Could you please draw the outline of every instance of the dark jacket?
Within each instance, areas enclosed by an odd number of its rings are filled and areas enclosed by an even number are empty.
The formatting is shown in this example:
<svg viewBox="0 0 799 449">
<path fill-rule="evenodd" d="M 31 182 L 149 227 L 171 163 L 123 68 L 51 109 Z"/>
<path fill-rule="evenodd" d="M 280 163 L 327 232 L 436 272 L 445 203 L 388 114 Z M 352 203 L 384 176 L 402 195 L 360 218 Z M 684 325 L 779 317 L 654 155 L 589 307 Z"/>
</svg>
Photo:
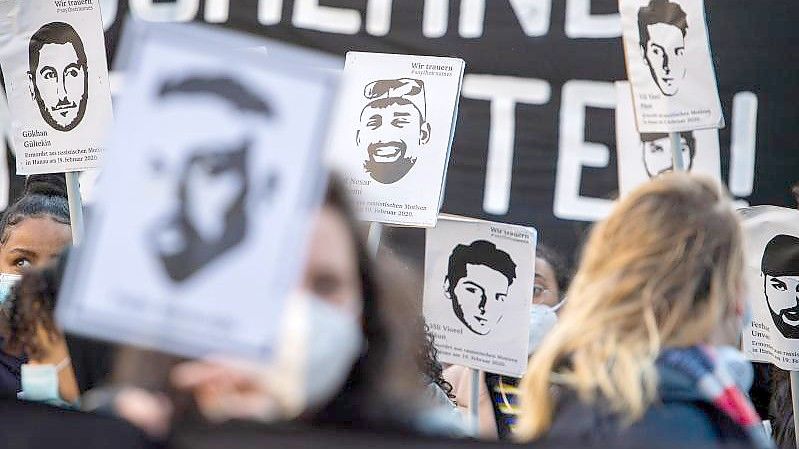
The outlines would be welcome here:
<svg viewBox="0 0 799 449">
<path fill-rule="evenodd" d="M 568 443 L 576 446 L 642 448 L 662 447 L 667 448 L 709 448 L 719 446 L 748 447 L 749 441 L 743 429 L 702 397 L 689 378 L 683 374 L 667 367 L 658 367 L 659 378 L 658 401 L 650 407 L 641 419 L 629 426 L 623 426 L 621 419 L 602 404 L 587 405 L 579 400 L 575 392 L 565 389 L 559 389 L 557 395 L 557 406 L 551 429 L 543 440 Z"/>
</svg>

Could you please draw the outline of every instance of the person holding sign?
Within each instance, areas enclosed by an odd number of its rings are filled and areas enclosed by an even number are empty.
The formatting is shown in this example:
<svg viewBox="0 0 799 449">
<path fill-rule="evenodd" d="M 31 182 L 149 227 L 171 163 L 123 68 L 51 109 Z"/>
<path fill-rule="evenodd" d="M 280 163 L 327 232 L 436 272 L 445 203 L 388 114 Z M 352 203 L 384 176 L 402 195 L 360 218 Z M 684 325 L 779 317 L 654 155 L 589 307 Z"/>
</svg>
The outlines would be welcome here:
<svg viewBox="0 0 799 449">
<path fill-rule="evenodd" d="M 416 368 L 418 345 L 423 342 L 422 326 L 413 326 L 409 333 L 408 322 L 415 322 L 406 303 L 397 301 L 404 286 L 386 283 L 396 275 L 382 274 L 370 258 L 340 184 L 335 181 L 328 191 L 325 205 L 321 208 L 310 243 L 308 260 L 299 290 L 303 294 L 291 298 L 276 360 L 268 365 L 195 361 L 176 366 L 172 377 L 178 388 L 192 392 L 203 415 L 215 419 L 237 418 L 271 422 L 295 419 L 317 424 L 332 424 L 349 428 L 430 429 L 431 423 L 414 421 L 417 402 L 421 403 L 424 387 Z M 298 313 L 297 300 L 303 296 L 311 299 L 306 313 Z"/>
<path fill-rule="evenodd" d="M 751 385 L 752 371 L 743 354 L 735 349 L 747 317 L 743 279 L 744 256 L 741 224 L 727 195 L 710 179 L 672 172 L 643 185 L 619 203 L 608 218 L 593 228 L 558 326 L 533 356 L 523 386 L 523 412 L 520 421 L 521 436 L 528 439 L 590 443 L 677 447 L 740 443 L 759 448 L 773 447 L 745 393 Z"/>
</svg>

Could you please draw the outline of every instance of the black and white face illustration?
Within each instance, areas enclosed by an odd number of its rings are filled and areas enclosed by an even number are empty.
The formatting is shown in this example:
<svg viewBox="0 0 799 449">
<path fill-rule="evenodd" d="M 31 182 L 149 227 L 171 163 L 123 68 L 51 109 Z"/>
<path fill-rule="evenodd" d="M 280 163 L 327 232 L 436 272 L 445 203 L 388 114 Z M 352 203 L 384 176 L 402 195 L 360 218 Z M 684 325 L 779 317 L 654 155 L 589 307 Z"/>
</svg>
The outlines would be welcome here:
<svg viewBox="0 0 799 449">
<path fill-rule="evenodd" d="M 364 95 L 368 102 L 361 111 L 358 129 L 356 133 L 356 145 L 365 157 L 364 170 L 376 181 L 383 184 L 389 184 L 399 181 L 412 169 L 421 153 L 421 147 L 429 142 L 431 129 L 426 117 L 425 89 L 423 81 L 403 78 L 370 82 L 365 88 Z"/>
<path fill-rule="evenodd" d="M 799 339 L 799 237 L 781 234 L 774 237 L 766 246 L 761 263 L 761 269 L 764 285 L 763 290 L 773 321 L 777 328 L 784 337 L 792 339 Z"/>
<path fill-rule="evenodd" d="M 184 281 L 242 242 L 248 233 L 247 204 L 252 189 L 248 163 L 259 138 L 254 134 L 252 120 L 260 120 L 261 127 L 273 117 L 269 104 L 237 81 L 229 78 L 211 78 L 189 77 L 165 81 L 159 90 L 153 123 L 158 127 L 149 138 L 151 181 L 163 192 L 154 203 L 156 220 L 149 230 L 148 243 L 170 278 L 177 282 Z M 182 151 L 170 151 L 170 147 L 178 147 Z"/>
<path fill-rule="evenodd" d="M 472 332 L 479 335 L 487 335 L 501 323 L 508 301 L 509 290 L 516 276 L 516 265 L 508 253 L 499 249 L 490 241 L 478 240 L 467 246 L 462 244 L 456 246 L 449 257 L 448 270 L 444 283 L 445 296 L 452 301 L 453 311 L 458 319 Z"/>
<path fill-rule="evenodd" d="M 667 0 L 651 0 L 648 5 L 638 9 L 638 23 L 640 43 L 644 59 L 649 69 L 653 80 L 664 96 L 673 96 L 678 93 L 682 82 L 686 75 L 686 48 L 685 41 L 688 28 L 686 14 L 678 3 Z"/>
<path fill-rule="evenodd" d="M 38 107 L 43 118 L 49 126 L 59 131 L 70 131 L 80 124 L 85 114 L 88 101 L 88 66 L 83 42 L 73 27 L 63 22 L 52 22 L 41 27 L 31 38 L 29 44 L 29 69 L 28 74 L 31 94 Z"/>
<path fill-rule="evenodd" d="M 653 178 L 662 174 L 673 171 L 673 158 L 670 139 L 668 134 L 664 133 L 640 133 L 643 164 L 649 178 Z M 681 150 L 681 156 L 683 160 L 683 165 L 688 172 L 692 169 L 696 151 L 696 141 L 692 132 L 684 132 L 680 134 Z"/>
</svg>

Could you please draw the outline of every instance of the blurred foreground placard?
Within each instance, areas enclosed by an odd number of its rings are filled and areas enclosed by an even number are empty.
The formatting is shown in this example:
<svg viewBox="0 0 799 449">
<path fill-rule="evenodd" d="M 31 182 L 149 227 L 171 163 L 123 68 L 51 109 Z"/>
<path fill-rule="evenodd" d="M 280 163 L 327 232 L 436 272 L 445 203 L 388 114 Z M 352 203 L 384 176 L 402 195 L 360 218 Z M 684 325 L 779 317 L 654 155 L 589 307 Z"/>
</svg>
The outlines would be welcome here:
<svg viewBox="0 0 799 449">
<path fill-rule="evenodd" d="M 120 111 L 105 170 L 99 184 L 94 223 L 90 223 L 85 246 L 70 265 L 57 316 L 67 330 L 99 338 L 145 346 L 194 357 L 219 352 L 251 357 L 268 357 L 280 319 L 283 301 L 301 266 L 306 229 L 325 180 L 321 162 L 328 112 L 333 101 L 338 75 L 322 67 L 335 67 L 336 61 L 282 45 L 197 26 L 130 24 L 123 52 L 129 85 L 121 98 Z"/>
</svg>

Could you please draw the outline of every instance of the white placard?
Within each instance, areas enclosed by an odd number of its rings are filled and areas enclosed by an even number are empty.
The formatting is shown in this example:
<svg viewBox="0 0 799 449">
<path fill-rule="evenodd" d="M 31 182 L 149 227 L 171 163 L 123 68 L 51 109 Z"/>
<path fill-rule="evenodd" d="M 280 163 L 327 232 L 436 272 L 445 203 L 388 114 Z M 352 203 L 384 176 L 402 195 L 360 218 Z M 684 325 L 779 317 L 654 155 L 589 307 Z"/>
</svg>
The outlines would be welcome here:
<svg viewBox="0 0 799 449">
<path fill-rule="evenodd" d="M 628 77 L 633 87 L 638 128 L 641 133 L 674 132 L 723 127 L 724 123 L 712 61 L 703 0 L 620 0 L 623 39 Z"/>
<path fill-rule="evenodd" d="M 799 369 L 799 210 L 770 206 L 757 206 L 741 210 L 745 235 L 746 273 L 747 288 L 752 314 L 752 324 L 743 330 L 743 349 L 752 360 L 771 363 L 782 369 L 794 371 Z"/>
<path fill-rule="evenodd" d="M 77 171 L 101 167 L 105 142 L 112 120 L 112 110 L 105 45 L 99 1 L 36 0 L 2 0 L 0 5 L 0 59 L 12 117 L 11 138 L 16 155 L 17 174 L 30 174 Z"/>
<path fill-rule="evenodd" d="M 620 195 L 624 195 L 644 183 L 662 174 L 673 170 L 673 163 L 670 136 L 666 133 L 639 133 L 636 128 L 630 86 L 629 82 L 617 82 L 616 130 L 619 182 Z M 681 149 L 685 170 L 711 177 L 721 184 L 720 157 L 718 130 L 714 129 L 680 132 Z"/>
<path fill-rule="evenodd" d="M 338 79 L 334 72 L 313 68 L 305 50 L 289 50 L 279 44 L 268 44 L 268 56 L 254 56 L 245 50 L 265 42 L 209 27 L 185 25 L 148 25 L 128 21 L 123 43 L 128 85 L 120 98 L 119 120 L 113 134 L 107 164 L 97 192 L 95 218 L 82 251 L 70 264 L 65 287 L 59 302 L 58 319 L 66 329 L 90 336 L 151 347 L 192 357 L 221 353 L 260 358 L 269 358 L 287 292 L 293 287 L 301 268 L 305 235 L 326 179 L 321 165 L 329 107 L 333 102 Z"/>
<path fill-rule="evenodd" d="M 519 377 L 526 371 L 528 353 L 530 314 L 533 292 L 535 251 L 537 236 L 535 229 L 512 225 L 475 220 L 455 219 L 441 216 L 435 228 L 427 230 L 426 239 L 424 301 L 424 317 L 434 335 L 439 360 L 444 363 L 456 364 L 490 372 Z"/>
<path fill-rule="evenodd" d="M 437 220 L 458 108 L 464 65 L 462 59 L 373 53 L 348 52 L 346 60 L 342 91 L 335 119 L 331 154 L 332 164 L 345 175 L 361 219 L 383 223 L 427 227 L 434 226 Z"/>
</svg>

